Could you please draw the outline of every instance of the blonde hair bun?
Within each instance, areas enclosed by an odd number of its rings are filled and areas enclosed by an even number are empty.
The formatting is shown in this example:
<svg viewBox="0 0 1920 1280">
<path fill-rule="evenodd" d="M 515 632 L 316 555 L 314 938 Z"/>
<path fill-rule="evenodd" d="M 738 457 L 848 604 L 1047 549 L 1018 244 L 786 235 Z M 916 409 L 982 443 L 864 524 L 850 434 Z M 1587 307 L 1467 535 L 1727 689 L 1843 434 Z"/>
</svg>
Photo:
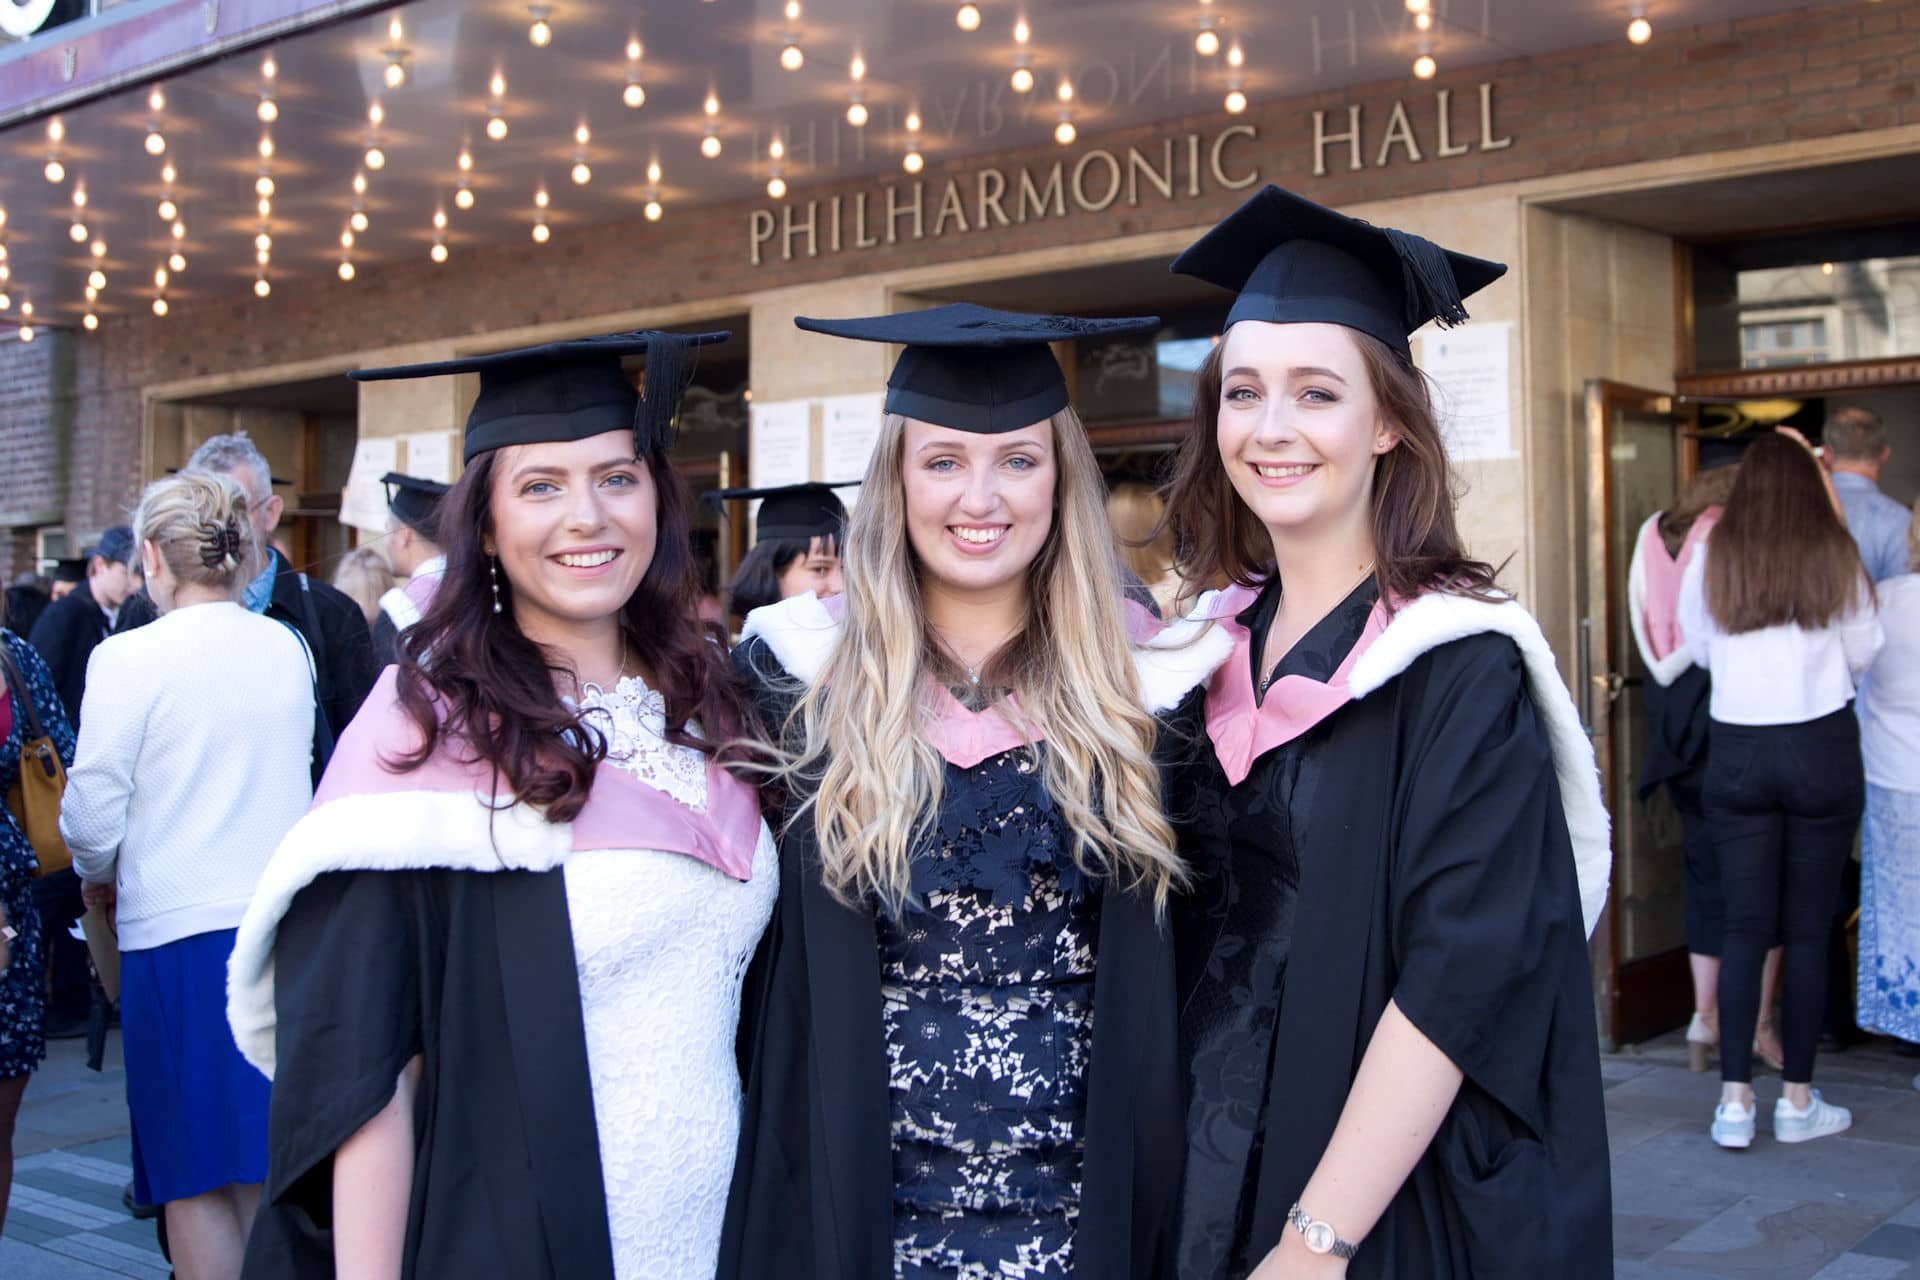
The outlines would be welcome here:
<svg viewBox="0 0 1920 1280">
<path fill-rule="evenodd" d="M 255 531 L 244 492 L 231 478 L 210 472 L 184 471 L 153 482 L 143 491 L 133 522 L 137 541 L 151 544 L 176 579 L 195 585 L 232 588 L 255 557 Z"/>
</svg>

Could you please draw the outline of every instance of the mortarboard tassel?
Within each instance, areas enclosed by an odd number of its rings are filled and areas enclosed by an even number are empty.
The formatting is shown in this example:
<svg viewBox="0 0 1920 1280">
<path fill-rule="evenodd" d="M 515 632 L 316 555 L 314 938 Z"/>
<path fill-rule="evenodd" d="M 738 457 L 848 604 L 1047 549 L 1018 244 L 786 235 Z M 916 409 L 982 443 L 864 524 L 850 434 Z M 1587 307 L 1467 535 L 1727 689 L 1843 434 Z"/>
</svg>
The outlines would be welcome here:
<svg viewBox="0 0 1920 1280">
<path fill-rule="evenodd" d="M 1406 300 L 1405 319 L 1410 332 L 1432 319 L 1442 327 L 1452 327 L 1469 319 L 1453 270 L 1444 251 L 1436 244 L 1420 236 L 1393 228 L 1379 228 L 1401 259 Z"/>
<path fill-rule="evenodd" d="M 697 346 L 679 334 L 656 334 L 648 342 L 644 372 L 644 393 L 635 408 L 634 433 L 637 456 L 667 451 L 674 441 L 678 409 L 694 374 Z"/>
</svg>

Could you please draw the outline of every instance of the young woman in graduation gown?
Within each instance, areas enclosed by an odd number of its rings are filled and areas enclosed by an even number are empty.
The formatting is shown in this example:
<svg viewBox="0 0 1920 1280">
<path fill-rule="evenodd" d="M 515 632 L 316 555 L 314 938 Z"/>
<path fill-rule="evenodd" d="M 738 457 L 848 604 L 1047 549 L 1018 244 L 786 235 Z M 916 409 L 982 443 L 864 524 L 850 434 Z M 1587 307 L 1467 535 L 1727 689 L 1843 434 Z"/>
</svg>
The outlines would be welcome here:
<svg viewBox="0 0 1920 1280">
<path fill-rule="evenodd" d="M 502 1280 L 682 1279 L 712 1275 L 734 1152 L 740 1093 L 733 1049 L 741 978 L 776 897 L 777 857 L 753 790 L 716 765 L 714 744 L 736 739 L 751 713 L 718 645 L 696 623 L 684 484 L 665 457 L 669 424 L 697 337 L 638 333 L 432 366 L 364 372 L 369 378 L 479 371 L 481 388 L 465 435 L 466 471 L 446 499 L 444 583 L 337 748 L 312 808 L 276 852 L 240 931 L 231 973 L 230 1018 L 243 1051 L 273 1077 L 270 1173 L 246 1260 L 249 1277 L 498 1277 Z M 638 403 L 619 356 L 646 352 L 648 398 Z"/>
<path fill-rule="evenodd" d="M 1181 654 L 1148 675 L 1135 674 L 1100 474 L 1046 340 L 1139 327 L 1139 323 L 1017 316 L 964 305 L 892 317 L 799 324 L 843 336 L 907 344 L 890 381 L 886 419 L 845 538 L 845 595 L 827 603 L 805 594 L 753 612 L 735 655 L 771 730 L 787 748 L 781 901 L 748 983 L 741 1044 L 748 1097 L 720 1272 L 722 1280 L 1081 1276 L 1136 1280 L 1164 1276 L 1180 1149 L 1171 952 L 1162 912 L 1179 873 L 1154 771 L 1154 698 L 1176 703 Z"/>
<path fill-rule="evenodd" d="M 1196 886 L 1175 905 L 1188 1149 L 1179 1225 L 1180 1280 L 1344 1275 L 1417 1279 L 1612 1275 L 1608 1161 L 1585 941 L 1604 899 L 1609 837 L 1592 755 L 1539 627 L 1461 547 L 1441 439 L 1407 335 L 1429 319 L 1464 320 L 1462 300 L 1505 269 L 1342 216 L 1270 186 L 1176 260 L 1175 269 L 1238 291 L 1223 339 L 1199 371 L 1194 422 L 1170 483 L 1170 515 L 1189 552 L 1188 577 L 1233 583 L 1194 606 L 1234 641 L 1230 658 L 1181 710 L 1193 745 L 1168 778 L 1169 809 Z"/>
</svg>

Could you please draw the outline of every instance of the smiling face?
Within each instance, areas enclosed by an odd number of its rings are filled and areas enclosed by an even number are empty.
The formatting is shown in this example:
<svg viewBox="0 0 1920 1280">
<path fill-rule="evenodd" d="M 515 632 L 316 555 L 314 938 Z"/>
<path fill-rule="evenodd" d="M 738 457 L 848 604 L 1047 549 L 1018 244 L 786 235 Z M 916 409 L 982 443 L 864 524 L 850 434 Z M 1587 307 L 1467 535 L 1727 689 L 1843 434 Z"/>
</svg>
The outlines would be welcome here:
<svg viewBox="0 0 1920 1280">
<path fill-rule="evenodd" d="M 648 467 L 634 457 L 632 432 L 621 429 L 578 441 L 511 446 L 500 450 L 494 465 L 489 511 L 492 528 L 483 548 L 498 558 L 503 587 L 521 632 L 540 642 L 615 616 L 633 595 L 653 559 L 657 530 L 657 496 Z"/>
<path fill-rule="evenodd" d="M 793 558 L 779 574 L 777 580 L 781 599 L 812 591 L 820 600 L 841 594 L 844 588 L 841 561 L 834 540 L 817 536 L 810 539 L 807 551 Z"/>
<path fill-rule="evenodd" d="M 1350 331 L 1336 324 L 1240 321 L 1226 333 L 1221 359 L 1222 380 L 1216 430 L 1218 452 L 1234 490 L 1276 538 L 1367 528 L 1376 460 L 1399 442 L 1395 429 L 1385 420 L 1360 350 Z"/>
<path fill-rule="evenodd" d="M 908 419 L 903 430 L 902 475 L 908 539 L 921 567 L 922 587 L 957 595 L 993 592 L 1022 578 L 1042 550 L 1052 526 L 1057 473 L 1052 424 L 1045 421 L 1014 431 L 996 434 L 966 432 Z"/>
</svg>

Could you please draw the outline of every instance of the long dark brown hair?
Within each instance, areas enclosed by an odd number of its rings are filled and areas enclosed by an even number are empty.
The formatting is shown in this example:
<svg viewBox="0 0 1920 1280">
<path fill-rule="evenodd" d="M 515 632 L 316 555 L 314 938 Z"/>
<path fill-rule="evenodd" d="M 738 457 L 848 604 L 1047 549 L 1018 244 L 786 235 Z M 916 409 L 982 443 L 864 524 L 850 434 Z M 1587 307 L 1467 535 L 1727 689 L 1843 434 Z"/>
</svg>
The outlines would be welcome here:
<svg viewBox="0 0 1920 1280">
<path fill-rule="evenodd" d="M 1723 466 L 1696 473 L 1683 488 L 1674 505 L 1660 515 L 1657 529 L 1669 556 L 1678 555 L 1692 526 L 1709 507 L 1717 506 L 1724 507 L 1733 484 L 1737 467 Z"/>
<path fill-rule="evenodd" d="M 417 769 L 438 749 L 452 749 L 490 765 L 515 799 L 544 809 L 549 822 L 570 822 L 588 799 L 595 768 L 608 749 L 603 733 L 564 704 L 554 688 L 554 658 L 518 629 L 510 605 L 496 614 L 485 539 L 492 531 L 491 502 L 498 452 L 488 452 L 475 459 L 441 504 L 439 542 L 446 555 L 445 577 L 421 620 L 403 634 L 398 647 L 398 696 L 403 709 L 423 733 L 420 749 L 392 761 L 401 770 Z M 754 724 L 719 631 L 696 618 L 698 587 L 687 522 L 689 499 L 685 482 L 663 455 L 645 458 L 656 494 L 656 540 L 651 564 L 619 616 L 630 652 L 644 665 L 666 705 L 667 740 L 732 762 L 720 749 Z M 695 737 L 686 728 L 697 717 L 704 736 Z M 501 576 L 501 596 L 510 602 L 510 584 Z"/>
<path fill-rule="evenodd" d="M 1743 454 L 1723 514 L 1709 536 L 1705 584 L 1708 609 L 1724 632 L 1738 634 L 1778 625 L 1795 625 L 1809 630 L 1823 628 L 1874 594 L 1855 543 L 1837 512 L 1812 454 L 1803 445 L 1771 432 L 1756 439 Z"/>
<path fill-rule="evenodd" d="M 1371 525 L 1378 590 L 1389 609 L 1424 592 L 1439 591 L 1488 600 L 1496 595 L 1494 566 L 1467 556 L 1457 528 L 1451 475 L 1424 375 L 1405 358 L 1372 336 L 1350 329 L 1384 416 L 1400 436 L 1396 446 L 1378 457 L 1371 494 Z M 1219 457 L 1216 435 L 1225 342 L 1216 344 L 1197 371 L 1193 415 L 1165 490 L 1168 521 L 1176 535 L 1183 577 L 1199 586 L 1255 585 L 1274 570 L 1271 540 L 1264 525 L 1237 494 Z"/>
</svg>

